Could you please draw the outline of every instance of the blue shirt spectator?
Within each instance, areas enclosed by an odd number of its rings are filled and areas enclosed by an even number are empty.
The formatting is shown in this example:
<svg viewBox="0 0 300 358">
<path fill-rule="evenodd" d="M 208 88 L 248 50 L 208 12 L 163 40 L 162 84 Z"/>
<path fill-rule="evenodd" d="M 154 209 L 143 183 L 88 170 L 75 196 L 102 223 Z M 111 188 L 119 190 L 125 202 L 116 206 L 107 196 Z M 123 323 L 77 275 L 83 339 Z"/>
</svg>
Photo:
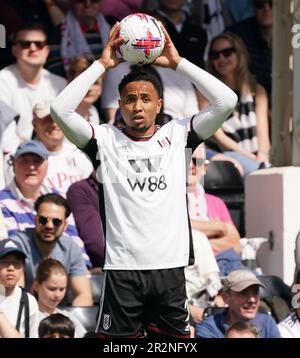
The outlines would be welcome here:
<svg viewBox="0 0 300 358">
<path fill-rule="evenodd" d="M 260 298 L 259 287 L 265 287 L 260 281 L 252 272 L 243 270 L 236 270 L 229 273 L 223 284 L 222 296 L 223 300 L 228 307 L 223 313 L 213 316 L 208 317 L 199 323 L 196 327 L 195 337 L 200 338 L 224 338 L 226 331 L 229 327 L 229 326 L 238 321 L 243 321 L 248 322 L 259 330 L 260 338 L 280 338 L 280 334 L 275 321 L 273 318 L 266 314 L 258 313 Z"/>
<path fill-rule="evenodd" d="M 28 258 L 25 262 L 24 277 L 25 287 L 30 290 L 35 276 L 37 267 L 41 261 L 49 257 L 60 261 L 65 267 L 68 274 L 70 286 L 73 294 L 72 306 L 89 306 L 93 305 L 91 286 L 88 278 L 84 260 L 82 257 L 80 249 L 74 241 L 69 237 L 64 235 L 64 231 L 67 224 L 67 219 L 70 213 L 70 209 L 68 203 L 65 198 L 57 194 L 46 194 L 39 197 L 35 203 L 34 208 L 36 212 L 35 221 L 35 227 L 26 229 L 24 232 L 19 232 L 13 237 L 22 247 Z"/>
<path fill-rule="evenodd" d="M 207 317 L 196 326 L 196 334 L 195 334 L 197 338 L 224 338 L 225 333 L 229 326 L 226 319 L 227 312 L 225 309 L 225 312 L 217 315 Z M 254 326 L 259 330 L 260 334 L 259 338 L 281 338 L 280 334 L 275 321 L 272 317 L 266 314 L 262 313 L 258 313 L 255 318 L 249 321 Z"/>
<path fill-rule="evenodd" d="M 84 261 L 81 254 L 81 250 L 75 242 L 66 235 L 63 235 L 59 237 L 51 253 L 51 258 L 58 260 L 65 266 L 69 277 L 78 276 L 85 276 L 87 273 Z M 22 247 L 27 256 L 25 267 L 25 288 L 30 291 L 35 275 L 36 269 L 39 264 L 45 257 L 38 247 L 34 235 L 34 228 L 29 228 L 22 232 L 15 233 L 11 238 L 15 241 L 18 241 Z"/>
</svg>

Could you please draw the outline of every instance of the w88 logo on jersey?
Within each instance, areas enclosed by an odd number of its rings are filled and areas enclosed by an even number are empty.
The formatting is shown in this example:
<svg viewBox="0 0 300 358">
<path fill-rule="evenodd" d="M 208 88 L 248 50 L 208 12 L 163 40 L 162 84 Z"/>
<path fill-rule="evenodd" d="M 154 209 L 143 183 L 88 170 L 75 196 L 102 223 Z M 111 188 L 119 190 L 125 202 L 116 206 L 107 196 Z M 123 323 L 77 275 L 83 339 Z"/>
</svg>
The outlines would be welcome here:
<svg viewBox="0 0 300 358">
<path fill-rule="evenodd" d="M 146 191 L 154 192 L 157 190 L 166 190 L 167 186 L 165 175 L 157 175 L 161 162 L 161 157 L 156 157 L 151 160 L 148 158 L 132 159 L 128 160 L 131 167 L 137 173 L 150 173 L 151 175 L 140 178 L 131 179 L 127 178 L 127 181 L 132 191 L 139 190 L 142 192 Z"/>
<path fill-rule="evenodd" d="M 127 180 L 130 187 L 133 192 L 136 188 L 140 190 L 142 192 L 146 190 L 151 191 L 149 192 L 154 192 L 157 190 L 164 190 L 167 188 L 167 184 L 165 180 L 165 175 L 160 175 L 162 176 L 153 176 L 145 177 L 141 180 L 140 180 L 136 178 L 134 182 L 132 180 L 128 179 Z"/>
</svg>

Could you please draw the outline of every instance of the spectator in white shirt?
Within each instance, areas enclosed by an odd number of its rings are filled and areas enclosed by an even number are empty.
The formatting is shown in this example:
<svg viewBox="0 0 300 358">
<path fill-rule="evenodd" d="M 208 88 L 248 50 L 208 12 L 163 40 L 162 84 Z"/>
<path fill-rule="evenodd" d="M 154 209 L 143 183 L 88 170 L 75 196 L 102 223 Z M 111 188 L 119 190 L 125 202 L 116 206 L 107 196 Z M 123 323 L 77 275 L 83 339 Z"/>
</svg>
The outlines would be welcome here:
<svg viewBox="0 0 300 358">
<path fill-rule="evenodd" d="M 55 188 L 64 195 L 71 184 L 78 181 L 89 177 L 93 170 L 92 164 L 84 154 L 72 144 L 66 140 L 63 133 L 56 123 L 53 120 L 50 114 L 50 102 L 40 102 L 35 105 L 33 109 L 33 125 L 37 140 L 43 143 L 49 152 L 48 163 L 48 171 L 44 183 L 51 188 Z"/>
<path fill-rule="evenodd" d="M 16 59 L 16 63 L 8 66 L 0 71 L 0 99 L 21 115 L 17 125 L 14 121 L 6 130 L 3 140 L 3 148 L 8 152 L 14 152 L 21 141 L 31 139 L 32 131 L 32 109 L 34 104 L 39 101 L 54 99 L 64 87 L 66 82 L 63 78 L 53 74 L 43 68 L 49 53 L 46 33 L 42 26 L 38 24 L 25 24 L 12 36 L 12 53 Z"/>
</svg>

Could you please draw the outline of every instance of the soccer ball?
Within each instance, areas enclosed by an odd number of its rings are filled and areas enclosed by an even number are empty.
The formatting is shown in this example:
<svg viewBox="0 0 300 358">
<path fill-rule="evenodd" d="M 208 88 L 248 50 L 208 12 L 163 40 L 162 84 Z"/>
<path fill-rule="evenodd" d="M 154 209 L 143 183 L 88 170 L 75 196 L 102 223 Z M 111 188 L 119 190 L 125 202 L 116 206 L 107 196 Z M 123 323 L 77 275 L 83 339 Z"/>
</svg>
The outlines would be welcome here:
<svg viewBox="0 0 300 358">
<path fill-rule="evenodd" d="M 141 13 L 136 13 L 126 16 L 120 23 L 120 30 L 119 35 L 124 39 L 124 43 L 118 46 L 117 50 L 124 60 L 132 64 L 145 64 L 153 62 L 161 53 L 164 47 L 165 39 L 164 34 L 157 20 L 151 16 Z"/>
</svg>

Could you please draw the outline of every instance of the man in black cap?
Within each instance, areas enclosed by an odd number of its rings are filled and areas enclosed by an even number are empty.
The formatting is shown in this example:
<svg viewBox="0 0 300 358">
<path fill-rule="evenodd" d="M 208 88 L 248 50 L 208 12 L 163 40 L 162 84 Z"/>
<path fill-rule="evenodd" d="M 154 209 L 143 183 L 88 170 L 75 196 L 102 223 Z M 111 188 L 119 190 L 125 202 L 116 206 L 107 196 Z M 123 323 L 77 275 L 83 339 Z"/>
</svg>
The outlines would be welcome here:
<svg viewBox="0 0 300 358">
<path fill-rule="evenodd" d="M 24 292 L 18 285 L 23 273 L 26 255 L 19 243 L 9 239 L 0 240 L 0 336 L 4 338 L 31 337 L 37 337 L 37 332 L 39 321 L 39 312 L 38 305 L 34 297 L 28 293 Z"/>
<path fill-rule="evenodd" d="M 229 307 L 220 314 L 207 317 L 196 326 L 196 338 L 223 338 L 228 327 L 236 322 L 241 321 L 249 322 L 258 329 L 260 338 L 280 338 L 280 334 L 277 327 L 276 323 L 272 317 L 264 313 L 258 313 L 260 297 L 259 287 L 265 287 L 256 276 L 252 272 L 243 270 L 237 270 L 231 272 L 224 281 L 223 288 L 222 297 L 225 303 Z"/>
</svg>

